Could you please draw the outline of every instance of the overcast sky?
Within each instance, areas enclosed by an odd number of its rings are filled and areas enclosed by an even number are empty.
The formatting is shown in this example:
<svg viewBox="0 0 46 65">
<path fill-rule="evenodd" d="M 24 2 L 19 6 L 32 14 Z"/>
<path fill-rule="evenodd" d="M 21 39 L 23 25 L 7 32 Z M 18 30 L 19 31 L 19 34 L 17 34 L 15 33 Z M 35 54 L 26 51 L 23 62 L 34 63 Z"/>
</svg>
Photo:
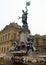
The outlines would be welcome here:
<svg viewBox="0 0 46 65">
<path fill-rule="evenodd" d="M 32 35 L 37 34 L 43 35 L 46 34 L 46 0 L 28 0 L 26 1 L 31 1 L 31 4 L 28 8 L 28 14 L 29 12 L 28 17 L 28 25 Z M 17 19 L 19 15 L 21 18 L 22 14 L 22 10 L 24 9 L 25 11 L 25 8 L 26 0 L 0 0 L 0 30 L 1 30 L 7 25 L 12 22 L 19 23 L 17 24 L 22 25 L 21 19 L 19 20 Z"/>
</svg>

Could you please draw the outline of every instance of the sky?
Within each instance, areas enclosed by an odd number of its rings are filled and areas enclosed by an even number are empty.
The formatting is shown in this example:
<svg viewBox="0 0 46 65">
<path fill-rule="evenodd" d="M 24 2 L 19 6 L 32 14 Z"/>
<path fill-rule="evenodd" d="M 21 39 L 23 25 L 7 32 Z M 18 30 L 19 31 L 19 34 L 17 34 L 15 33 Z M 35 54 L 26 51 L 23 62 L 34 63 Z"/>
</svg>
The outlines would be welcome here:
<svg viewBox="0 0 46 65">
<path fill-rule="evenodd" d="M 29 5 L 28 8 L 28 21 L 27 19 L 28 25 L 32 35 L 38 34 L 42 35 L 46 35 L 46 0 L 27 0 L 28 1 L 32 2 L 31 3 L 30 7 Z M 7 25 L 13 22 L 17 23 L 22 26 L 22 20 L 20 20 L 22 19 L 18 20 L 18 16 L 20 16 L 21 18 L 22 14 L 22 10 L 26 10 L 25 9 L 26 0 L 7 0 L 0 0 L 0 30 L 1 30 Z"/>
</svg>

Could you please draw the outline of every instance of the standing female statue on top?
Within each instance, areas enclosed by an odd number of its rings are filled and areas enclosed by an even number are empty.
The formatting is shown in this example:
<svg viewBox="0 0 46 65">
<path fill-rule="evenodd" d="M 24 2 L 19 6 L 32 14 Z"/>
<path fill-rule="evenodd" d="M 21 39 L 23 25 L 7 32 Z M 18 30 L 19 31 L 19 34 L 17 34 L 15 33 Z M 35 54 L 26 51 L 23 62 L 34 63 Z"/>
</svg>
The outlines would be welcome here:
<svg viewBox="0 0 46 65">
<path fill-rule="evenodd" d="M 22 21 L 24 29 L 26 27 L 28 27 L 27 22 L 27 14 L 28 14 L 26 10 L 26 13 L 23 9 L 22 12 L 23 12 L 22 17 Z"/>
<path fill-rule="evenodd" d="M 24 28 L 28 28 L 27 19 L 28 10 L 27 7 L 28 6 L 30 5 L 30 2 L 26 2 L 26 11 L 22 10 L 23 14 L 22 15 L 22 20 L 23 26 Z"/>
<path fill-rule="evenodd" d="M 23 14 L 22 15 L 22 22 L 23 24 L 27 24 L 27 15 L 28 13 L 23 10 L 22 9 Z"/>
<path fill-rule="evenodd" d="M 30 2 L 26 2 L 26 8 L 25 6 L 26 10 L 27 11 L 22 10 L 22 14 L 23 12 L 22 17 L 17 18 L 19 19 L 22 18 L 22 22 L 23 24 L 22 28 L 24 29 L 28 29 L 27 18 L 28 11 L 27 13 L 28 10 L 27 7 L 28 6 L 30 5 Z"/>
</svg>

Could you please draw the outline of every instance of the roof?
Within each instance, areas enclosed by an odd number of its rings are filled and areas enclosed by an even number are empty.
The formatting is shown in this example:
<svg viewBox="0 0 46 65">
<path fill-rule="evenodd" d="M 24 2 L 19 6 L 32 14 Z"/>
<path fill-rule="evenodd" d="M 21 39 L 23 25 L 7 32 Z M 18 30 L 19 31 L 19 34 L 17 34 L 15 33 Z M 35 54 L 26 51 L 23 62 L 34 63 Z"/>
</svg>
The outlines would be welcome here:
<svg viewBox="0 0 46 65">
<path fill-rule="evenodd" d="M 46 39 L 46 35 L 43 35 L 42 38 L 45 39 Z"/>
<path fill-rule="evenodd" d="M 9 28 L 10 27 L 14 27 L 20 29 L 22 27 L 17 24 L 18 23 L 13 22 L 8 25 L 6 25 L 4 29 L 0 31 L 1 32 Z"/>
</svg>

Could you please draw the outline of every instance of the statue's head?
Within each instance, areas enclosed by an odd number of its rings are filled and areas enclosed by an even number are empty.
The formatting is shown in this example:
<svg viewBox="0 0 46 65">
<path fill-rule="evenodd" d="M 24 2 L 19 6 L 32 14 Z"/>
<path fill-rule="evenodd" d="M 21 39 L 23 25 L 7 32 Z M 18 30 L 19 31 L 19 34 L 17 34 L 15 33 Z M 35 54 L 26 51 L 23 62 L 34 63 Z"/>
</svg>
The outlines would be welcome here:
<svg viewBox="0 0 46 65">
<path fill-rule="evenodd" d="M 24 13 L 24 10 L 21 11 Z"/>
</svg>

